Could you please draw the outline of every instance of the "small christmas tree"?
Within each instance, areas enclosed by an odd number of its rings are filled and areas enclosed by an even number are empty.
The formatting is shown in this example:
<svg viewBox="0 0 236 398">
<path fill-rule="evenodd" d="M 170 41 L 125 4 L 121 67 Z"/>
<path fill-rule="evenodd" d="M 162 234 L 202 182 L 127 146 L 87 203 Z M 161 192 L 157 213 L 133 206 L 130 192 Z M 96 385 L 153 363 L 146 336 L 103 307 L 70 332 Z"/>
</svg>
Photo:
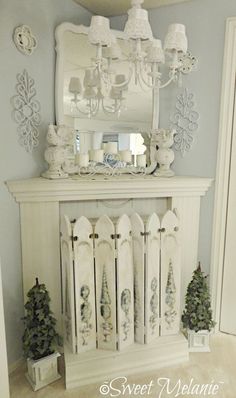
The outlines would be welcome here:
<svg viewBox="0 0 236 398">
<path fill-rule="evenodd" d="M 197 332 L 201 330 L 206 330 L 210 331 L 215 325 L 215 323 L 212 318 L 212 314 L 210 298 L 208 282 L 207 281 L 207 276 L 205 276 L 201 269 L 200 262 L 198 268 L 194 271 L 192 280 L 189 284 L 187 289 L 187 293 L 185 299 L 185 309 L 182 316 L 183 327 Z"/>
<path fill-rule="evenodd" d="M 39 284 L 37 277 L 36 279 L 36 284 L 28 291 L 27 297 L 29 298 L 25 305 L 26 314 L 23 319 L 25 328 L 22 339 L 23 343 L 23 349 L 25 357 L 35 360 L 40 359 L 53 353 L 57 344 L 60 345 L 62 340 L 55 330 L 56 320 L 52 315 L 49 304 L 50 300 L 49 294 L 44 284 Z"/>
</svg>

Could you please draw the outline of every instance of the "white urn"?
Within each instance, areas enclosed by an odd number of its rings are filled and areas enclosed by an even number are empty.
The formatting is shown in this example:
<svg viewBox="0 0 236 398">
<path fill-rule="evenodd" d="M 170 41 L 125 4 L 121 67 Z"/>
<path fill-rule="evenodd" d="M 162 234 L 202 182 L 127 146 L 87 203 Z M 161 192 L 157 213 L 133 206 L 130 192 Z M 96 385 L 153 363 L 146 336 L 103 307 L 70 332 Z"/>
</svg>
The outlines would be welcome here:
<svg viewBox="0 0 236 398">
<path fill-rule="evenodd" d="M 60 146 L 49 146 L 45 151 L 44 155 L 45 159 L 49 165 L 49 167 L 47 171 L 42 174 L 42 176 L 51 179 L 61 178 L 65 178 L 68 177 L 68 173 L 65 172 L 62 168 L 62 166 L 65 161 L 65 157 L 66 153 L 64 147 Z"/>
<path fill-rule="evenodd" d="M 169 177 L 174 176 L 174 172 L 172 171 L 170 167 L 174 160 L 174 152 L 171 148 L 174 142 L 174 138 L 175 130 L 169 130 L 161 129 L 157 131 L 155 141 L 158 146 L 158 149 L 156 155 L 156 159 L 159 165 L 159 167 L 155 173 L 156 176 L 165 177 Z"/>
</svg>

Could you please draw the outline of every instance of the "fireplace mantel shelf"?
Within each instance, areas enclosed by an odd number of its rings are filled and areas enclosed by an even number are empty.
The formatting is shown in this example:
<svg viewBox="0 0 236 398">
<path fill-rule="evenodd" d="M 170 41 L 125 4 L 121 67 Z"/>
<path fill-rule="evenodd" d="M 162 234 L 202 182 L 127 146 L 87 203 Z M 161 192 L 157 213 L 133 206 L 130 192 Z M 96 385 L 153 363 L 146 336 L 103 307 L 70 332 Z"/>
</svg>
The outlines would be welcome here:
<svg viewBox="0 0 236 398">
<path fill-rule="evenodd" d="M 159 178 L 151 176 L 134 177 L 128 176 L 115 177 L 111 178 L 102 176 L 96 176 L 90 179 L 81 177 L 76 179 L 74 178 L 55 180 L 49 180 L 42 178 L 34 178 L 22 180 L 10 181 L 7 182 L 8 189 L 13 195 L 17 202 L 59 202 L 81 200 L 109 199 L 130 198 L 171 197 L 175 196 L 179 197 L 194 196 L 204 196 L 211 185 L 213 180 L 211 178 L 193 177 L 183 177 L 177 176 L 170 178 Z"/>
</svg>

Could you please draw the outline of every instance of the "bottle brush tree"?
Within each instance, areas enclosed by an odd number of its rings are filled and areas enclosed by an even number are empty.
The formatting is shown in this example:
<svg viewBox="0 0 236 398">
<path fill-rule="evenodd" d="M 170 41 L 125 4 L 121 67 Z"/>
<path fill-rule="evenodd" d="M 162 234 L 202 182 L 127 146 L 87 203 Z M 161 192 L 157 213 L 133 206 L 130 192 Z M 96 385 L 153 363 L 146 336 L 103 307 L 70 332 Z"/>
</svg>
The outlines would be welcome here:
<svg viewBox="0 0 236 398">
<path fill-rule="evenodd" d="M 206 330 L 210 331 L 215 325 L 215 323 L 212 318 L 212 314 L 209 289 L 207 278 L 202 271 L 199 262 L 198 268 L 194 271 L 192 279 L 188 286 L 186 295 L 185 300 L 185 308 L 181 319 L 183 323 L 184 328 L 196 331 L 197 332 L 200 330 Z"/>
<path fill-rule="evenodd" d="M 55 329 L 56 321 L 50 309 L 50 299 L 49 294 L 44 284 L 39 284 L 37 277 L 36 279 L 36 283 L 29 291 L 27 295 L 28 299 L 24 307 L 25 307 L 26 313 L 23 319 L 24 323 L 24 333 L 22 338 L 23 344 L 23 349 L 25 357 L 35 360 L 40 359 L 53 353 L 57 345 L 61 345 L 62 341 L 61 337 L 58 334 Z"/>
</svg>

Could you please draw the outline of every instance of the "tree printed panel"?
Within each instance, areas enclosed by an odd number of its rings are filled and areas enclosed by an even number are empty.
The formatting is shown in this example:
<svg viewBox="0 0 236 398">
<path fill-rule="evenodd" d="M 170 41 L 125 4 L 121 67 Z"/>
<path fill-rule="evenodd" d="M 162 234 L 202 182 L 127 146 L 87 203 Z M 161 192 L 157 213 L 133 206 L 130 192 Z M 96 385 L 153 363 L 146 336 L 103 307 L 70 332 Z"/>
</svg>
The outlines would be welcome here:
<svg viewBox="0 0 236 398">
<path fill-rule="evenodd" d="M 168 211 L 164 216 L 161 223 L 161 228 L 163 232 L 161 234 L 161 312 L 162 318 L 161 331 L 161 335 L 173 335 L 179 333 L 180 319 L 180 285 L 181 281 L 180 260 L 180 249 L 178 232 L 179 228 L 179 221 L 174 212 Z"/>
<path fill-rule="evenodd" d="M 134 337 L 135 341 L 141 344 L 144 344 L 145 325 L 144 314 L 144 277 L 145 263 L 144 265 L 145 257 L 145 244 L 144 225 L 143 221 L 140 216 L 135 212 L 131 217 L 132 234 L 133 252 L 133 259 L 134 281 Z"/>
<path fill-rule="evenodd" d="M 146 274 L 145 279 L 146 283 L 145 290 L 145 315 L 146 333 L 146 337 L 145 341 L 147 344 L 159 336 L 160 300 L 160 222 L 159 218 L 155 212 L 148 218 L 146 225 L 147 238 L 146 247 Z"/>
<path fill-rule="evenodd" d="M 97 326 L 98 348 L 110 350 L 116 350 L 116 296 L 115 261 L 115 240 L 111 238 L 114 236 L 115 230 L 114 225 L 110 218 L 105 215 L 100 217 L 95 226 L 95 259 L 96 281 L 96 302 Z"/>
<path fill-rule="evenodd" d="M 68 344 L 74 354 L 76 351 L 75 324 L 75 318 L 74 295 L 74 279 L 73 264 L 72 239 L 71 241 L 72 231 L 71 224 L 67 216 L 63 216 L 61 222 L 61 250 L 62 272 L 62 283 L 63 311 L 63 321 L 64 341 Z"/>
<path fill-rule="evenodd" d="M 118 333 L 118 349 L 120 350 L 130 345 L 134 342 L 134 312 L 133 289 L 134 284 L 133 271 L 133 265 L 131 227 L 130 220 L 127 215 L 122 215 L 118 220 L 116 229 L 117 239 L 117 313 L 118 319 L 117 323 Z"/>
<path fill-rule="evenodd" d="M 77 338 L 77 352 L 81 352 L 96 348 L 96 330 L 95 307 L 95 291 L 94 268 L 93 245 L 93 241 L 92 237 L 93 231 L 91 224 L 86 217 L 81 217 L 76 222 L 73 229 L 74 249 L 75 282 L 76 302 L 76 316 Z"/>
</svg>

